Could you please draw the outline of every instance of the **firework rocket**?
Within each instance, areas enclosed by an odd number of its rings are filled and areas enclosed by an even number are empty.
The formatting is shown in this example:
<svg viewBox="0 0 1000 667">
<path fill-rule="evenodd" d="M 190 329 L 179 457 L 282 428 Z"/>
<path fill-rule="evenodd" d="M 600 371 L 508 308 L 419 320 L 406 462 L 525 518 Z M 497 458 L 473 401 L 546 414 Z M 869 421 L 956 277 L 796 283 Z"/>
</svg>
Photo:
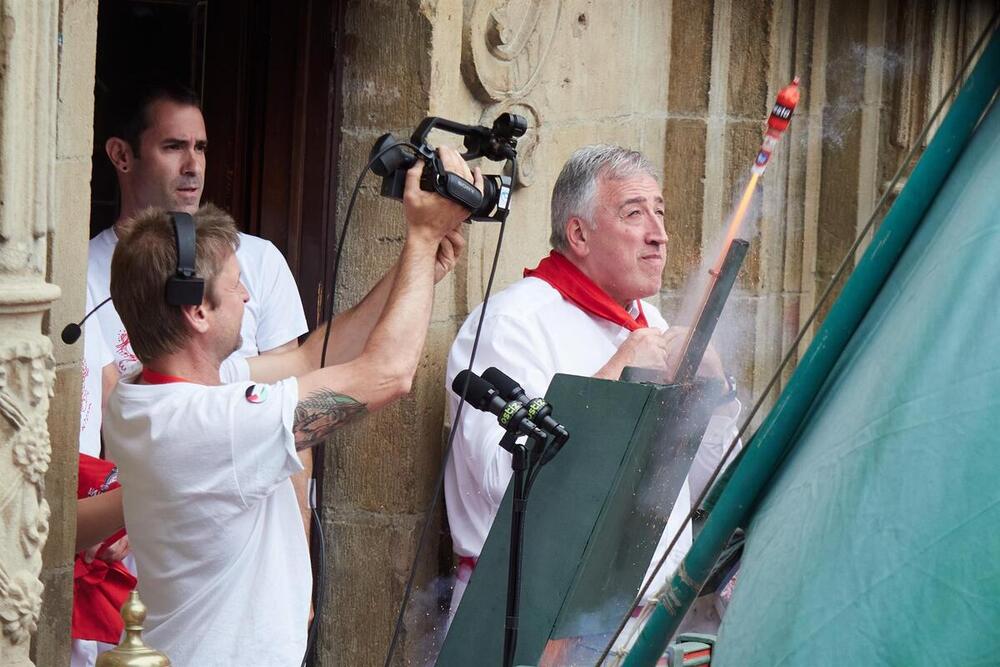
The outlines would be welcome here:
<svg viewBox="0 0 1000 667">
<path fill-rule="evenodd" d="M 751 170 L 751 175 L 729 224 L 719 256 L 711 271 L 712 275 L 717 275 L 731 243 L 740 231 L 751 201 L 757 182 L 769 163 L 773 151 L 782 135 L 787 129 L 792 115 L 800 97 L 799 84 L 799 77 L 795 76 L 791 83 L 780 90 L 768 118 L 765 135 Z"/>
<path fill-rule="evenodd" d="M 790 84 L 782 89 L 778 94 L 774 105 L 767 120 L 767 128 L 764 139 L 755 160 L 752 172 L 759 176 L 764 172 L 770 160 L 772 152 L 780 138 L 788 126 L 792 115 L 799 100 L 800 94 L 798 89 L 799 77 L 796 76 Z"/>
<path fill-rule="evenodd" d="M 768 165 L 773 151 L 782 135 L 787 129 L 800 96 L 798 76 L 791 83 L 780 90 L 767 120 L 767 127 L 763 141 L 754 162 L 749 179 L 727 229 L 719 256 L 709 270 L 710 277 L 695 320 L 695 326 L 689 328 L 684 345 L 682 357 L 673 381 L 688 382 L 694 375 L 728 294 L 732 284 L 725 288 L 726 294 L 719 299 L 714 299 L 718 306 L 715 312 L 708 312 L 707 307 L 711 301 L 730 250 L 741 229 L 755 191 L 756 184 Z M 707 327 L 707 337 L 703 336 L 700 344 L 693 345 L 695 332 Z M 736 261 L 742 264 L 745 249 Z"/>
</svg>

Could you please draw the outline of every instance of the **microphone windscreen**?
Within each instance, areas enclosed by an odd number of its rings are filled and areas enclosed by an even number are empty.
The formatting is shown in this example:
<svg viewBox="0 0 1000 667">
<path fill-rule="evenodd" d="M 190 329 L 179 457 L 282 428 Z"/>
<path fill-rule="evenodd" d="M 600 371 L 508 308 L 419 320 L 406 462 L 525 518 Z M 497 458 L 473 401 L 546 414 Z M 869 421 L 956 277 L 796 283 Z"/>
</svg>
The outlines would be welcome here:
<svg viewBox="0 0 1000 667">
<path fill-rule="evenodd" d="M 491 395 L 495 390 L 493 385 L 466 369 L 460 372 L 453 381 L 451 390 L 461 397 L 466 386 L 466 382 L 468 382 L 468 389 L 465 393 L 466 401 L 480 409 L 484 409 L 489 402 Z"/>
<path fill-rule="evenodd" d="M 523 389 L 517 382 L 495 367 L 491 367 L 482 373 L 482 378 L 493 385 L 503 398 L 507 400 L 514 400 L 520 394 L 524 393 Z"/>
<path fill-rule="evenodd" d="M 64 327 L 61 333 L 61 339 L 65 344 L 70 345 L 76 342 L 80 338 L 82 331 L 78 323 L 70 323 Z"/>
</svg>

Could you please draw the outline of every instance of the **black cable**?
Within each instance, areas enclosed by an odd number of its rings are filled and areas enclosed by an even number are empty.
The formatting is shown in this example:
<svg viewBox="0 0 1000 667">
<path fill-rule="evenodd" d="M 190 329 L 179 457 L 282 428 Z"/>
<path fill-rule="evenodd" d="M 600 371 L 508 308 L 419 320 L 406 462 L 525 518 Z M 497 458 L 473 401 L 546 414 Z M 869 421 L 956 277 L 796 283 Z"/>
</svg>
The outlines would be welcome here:
<svg viewBox="0 0 1000 667">
<path fill-rule="evenodd" d="M 434 514 L 439 502 L 448 460 L 452 450 L 454 440 L 466 400 L 469 382 L 467 377 L 459 402 L 442 458 L 442 462 L 435 484 L 435 491 L 418 539 L 417 548 L 411 563 L 410 571 L 394 627 L 393 633 L 383 667 L 389 667 L 397 645 L 403 622 L 406 607 L 411 596 L 419 561 Z M 501 222 L 494 255 L 467 369 L 471 374 L 494 281 L 506 226 L 506 215 Z M 511 158 L 511 175 L 516 174 L 516 158 Z"/>
<path fill-rule="evenodd" d="M 371 169 L 375 162 L 388 152 L 402 146 L 408 147 L 416 153 L 418 149 L 410 142 L 401 141 L 388 146 L 373 156 L 366 165 L 359 176 L 353 189 L 339 238 L 333 265 L 330 291 L 326 298 L 326 303 L 323 309 L 324 314 L 328 313 L 321 354 L 320 368 L 325 367 L 326 351 L 329 340 L 335 305 L 334 301 L 339 273 L 341 258 L 346 239 L 346 235 L 358 194 L 364 178 Z"/>
<path fill-rule="evenodd" d="M 540 461 L 545 452 L 550 446 L 554 446 L 548 440 L 543 443 L 536 443 L 536 447 L 533 449 L 527 473 L 527 480 L 525 486 L 525 491 L 524 495 L 526 500 L 528 496 L 536 478 L 543 466 Z"/>
<path fill-rule="evenodd" d="M 791 360 L 825 303 L 849 268 L 856 253 L 873 227 L 881 209 L 893 193 L 907 166 L 921 148 L 931 128 L 956 90 L 977 53 L 991 32 L 994 23 L 1000 16 L 999 8 L 987 25 L 928 120 L 873 209 L 868 220 L 850 248 L 794 340 L 729 446 L 682 523 L 675 533 L 665 552 L 633 601 L 617 629 L 598 658 L 596 667 L 601 666 L 632 616 L 632 610 L 639 604 L 683 532 L 692 521 L 730 457 L 773 388 L 775 388 L 785 368 Z"/>
</svg>

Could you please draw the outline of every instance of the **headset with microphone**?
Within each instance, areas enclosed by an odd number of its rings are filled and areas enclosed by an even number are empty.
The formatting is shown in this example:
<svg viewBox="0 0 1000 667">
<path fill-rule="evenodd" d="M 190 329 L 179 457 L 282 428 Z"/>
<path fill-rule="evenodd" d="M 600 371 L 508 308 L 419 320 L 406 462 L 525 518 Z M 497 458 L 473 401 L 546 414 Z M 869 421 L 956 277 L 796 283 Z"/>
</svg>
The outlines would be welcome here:
<svg viewBox="0 0 1000 667">
<path fill-rule="evenodd" d="M 174 231 L 177 260 L 175 272 L 167 281 L 165 298 L 168 304 L 177 306 L 202 304 L 204 295 L 204 279 L 196 274 L 196 229 L 194 220 L 190 213 L 182 212 L 168 212 Z M 111 300 L 110 296 L 89 311 L 79 323 L 68 323 L 61 332 L 61 340 L 68 345 L 74 344 L 81 336 L 82 326 L 89 317 Z"/>
<path fill-rule="evenodd" d="M 79 339 L 82 334 L 82 326 L 89 317 L 111 300 L 110 296 L 88 312 L 79 323 L 71 322 L 64 327 L 61 333 L 61 338 L 64 343 L 68 345 L 72 345 Z"/>
</svg>

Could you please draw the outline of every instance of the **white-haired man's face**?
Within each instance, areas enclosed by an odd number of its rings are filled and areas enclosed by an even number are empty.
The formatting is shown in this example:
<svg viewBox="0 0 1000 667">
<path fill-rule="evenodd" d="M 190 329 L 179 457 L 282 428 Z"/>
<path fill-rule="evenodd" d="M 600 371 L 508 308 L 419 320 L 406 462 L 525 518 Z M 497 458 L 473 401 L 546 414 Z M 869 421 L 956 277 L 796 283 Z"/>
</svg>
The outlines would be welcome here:
<svg viewBox="0 0 1000 667">
<path fill-rule="evenodd" d="M 597 180 L 591 224 L 578 224 L 575 230 L 571 220 L 569 231 L 574 261 L 588 276 L 618 302 L 625 305 L 634 300 L 654 295 L 660 289 L 666 257 L 667 236 L 664 225 L 664 202 L 659 184 L 652 176 L 642 174 L 623 179 L 612 179 L 602 176 Z"/>
</svg>

